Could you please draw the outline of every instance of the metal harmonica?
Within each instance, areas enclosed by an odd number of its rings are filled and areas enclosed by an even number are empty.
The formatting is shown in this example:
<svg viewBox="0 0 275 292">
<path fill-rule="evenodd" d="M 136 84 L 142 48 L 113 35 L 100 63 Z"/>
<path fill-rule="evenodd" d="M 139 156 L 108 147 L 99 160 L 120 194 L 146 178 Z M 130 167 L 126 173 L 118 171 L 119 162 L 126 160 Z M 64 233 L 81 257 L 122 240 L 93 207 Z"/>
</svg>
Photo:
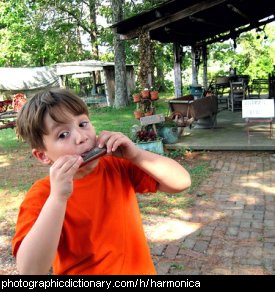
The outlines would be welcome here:
<svg viewBox="0 0 275 292">
<path fill-rule="evenodd" d="M 83 166 L 90 162 L 91 161 L 92 161 L 100 157 L 105 155 L 107 153 L 107 149 L 105 148 L 100 148 L 96 147 L 91 150 L 83 157 L 83 161 L 85 161 L 80 165 Z"/>
</svg>

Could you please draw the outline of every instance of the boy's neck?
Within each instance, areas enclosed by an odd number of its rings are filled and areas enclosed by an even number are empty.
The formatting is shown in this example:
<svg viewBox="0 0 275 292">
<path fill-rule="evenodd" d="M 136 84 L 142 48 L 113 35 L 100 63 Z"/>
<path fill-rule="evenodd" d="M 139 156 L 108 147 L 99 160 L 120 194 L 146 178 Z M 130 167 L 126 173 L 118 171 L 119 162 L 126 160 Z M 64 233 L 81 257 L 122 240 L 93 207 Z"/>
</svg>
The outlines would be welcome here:
<svg viewBox="0 0 275 292">
<path fill-rule="evenodd" d="M 92 161 L 84 166 L 79 168 L 79 169 L 76 174 L 75 173 L 74 179 L 81 179 L 89 174 L 94 171 L 94 170 L 97 166 L 99 162 L 99 159 L 95 159 L 97 160 Z"/>
</svg>

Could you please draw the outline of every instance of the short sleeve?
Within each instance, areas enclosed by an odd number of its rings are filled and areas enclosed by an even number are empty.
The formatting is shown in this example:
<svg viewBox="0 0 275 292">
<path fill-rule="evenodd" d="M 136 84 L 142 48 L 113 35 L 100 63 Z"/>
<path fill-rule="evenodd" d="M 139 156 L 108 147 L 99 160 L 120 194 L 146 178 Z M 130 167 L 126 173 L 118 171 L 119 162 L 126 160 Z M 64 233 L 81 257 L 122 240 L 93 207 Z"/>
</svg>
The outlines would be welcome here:
<svg viewBox="0 0 275 292">
<path fill-rule="evenodd" d="M 149 192 L 153 193 L 157 191 L 157 181 L 138 167 L 129 161 L 124 159 L 123 160 L 124 166 L 127 167 L 127 171 L 132 184 L 134 188 L 135 192 L 142 193 L 149 193 Z"/>
<path fill-rule="evenodd" d="M 31 188 L 27 193 L 25 198 L 22 203 L 20 207 L 16 225 L 16 229 L 15 234 L 12 241 L 12 253 L 15 257 L 19 247 L 24 238 L 28 233 L 34 224 L 38 217 L 42 208 L 46 201 L 50 193 L 50 189 L 49 178 L 47 178 L 37 181 Z"/>
</svg>

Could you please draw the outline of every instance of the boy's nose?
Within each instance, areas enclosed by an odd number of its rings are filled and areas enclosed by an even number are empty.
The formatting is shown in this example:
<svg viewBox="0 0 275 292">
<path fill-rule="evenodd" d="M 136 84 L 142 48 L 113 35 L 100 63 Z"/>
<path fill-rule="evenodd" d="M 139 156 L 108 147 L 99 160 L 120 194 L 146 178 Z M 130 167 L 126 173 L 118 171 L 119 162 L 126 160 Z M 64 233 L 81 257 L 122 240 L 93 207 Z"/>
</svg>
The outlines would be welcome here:
<svg viewBox="0 0 275 292">
<path fill-rule="evenodd" d="M 87 139 L 86 135 L 80 131 L 76 131 L 76 136 L 75 141 L 76 139 L 76 144 L 80 144 L 84 143 Z"/>
</svg>

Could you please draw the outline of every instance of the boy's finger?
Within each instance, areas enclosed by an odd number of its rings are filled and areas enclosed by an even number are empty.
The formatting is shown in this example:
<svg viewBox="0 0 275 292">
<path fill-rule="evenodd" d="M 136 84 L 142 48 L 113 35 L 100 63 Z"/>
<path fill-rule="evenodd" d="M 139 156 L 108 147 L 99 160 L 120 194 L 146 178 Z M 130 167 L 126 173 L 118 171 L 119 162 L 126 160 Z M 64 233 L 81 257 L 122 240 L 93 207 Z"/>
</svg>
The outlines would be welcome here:
<svg viewBox="0 0 275 292">
<path fill-rule="evenodd" d="M 55 169 L 59 169 L 59 168 L 63 167 L 64 164 L 73 157 L 75 156 L 72 155 L 65 155 L 59 158 L 54 162 L 53 166 Z"/>
<path fill-rule="evenodd" d="M 81 156 L 72 156 L 68 158 L 59 169 L 63 172 L 65 172 L 63 173 L 67 172 L 72 166 L 73 165 L 78 161 L 79 158 L 82 162 L 83 160 Z"/>
<path fill-rule="evenodd" d="M 66 173 L 70 175 L 74 175 L 77 170 L 78 170 L 80 166 L 83 162 L 83 159 L 80 155 L 79 157 L 68 169 Z"/>
<path fill-rule="evenodd" d="M 109 153 L 115 151 L 114 149 L 113 151 L 114 144 L 115 142 L 120 140 L 123 139 L 124 136 L 120 133 L 115 133 L 114 135 L 110 136 L 109 140 L 108 140 L 106 145 L 107 149 L 108 154 Z"/>
<path fill-rule="evenodd" d="M 119 136 L 112 142 L 111 146 L 111 148 L 112 146 L 111 151 L 114 152 L 118 149 L 118 147 L 123 145 L 124 143 L 125 145 L 126 140 L 123 136 Z"/>
<path fill-rule="evenodd" d="M 111 132 L 106 131 L 102 131 L 98 137 L 97 142 L 97 146 L 100 148 L 104 147 L 112 134 Z"/>
</svg>

